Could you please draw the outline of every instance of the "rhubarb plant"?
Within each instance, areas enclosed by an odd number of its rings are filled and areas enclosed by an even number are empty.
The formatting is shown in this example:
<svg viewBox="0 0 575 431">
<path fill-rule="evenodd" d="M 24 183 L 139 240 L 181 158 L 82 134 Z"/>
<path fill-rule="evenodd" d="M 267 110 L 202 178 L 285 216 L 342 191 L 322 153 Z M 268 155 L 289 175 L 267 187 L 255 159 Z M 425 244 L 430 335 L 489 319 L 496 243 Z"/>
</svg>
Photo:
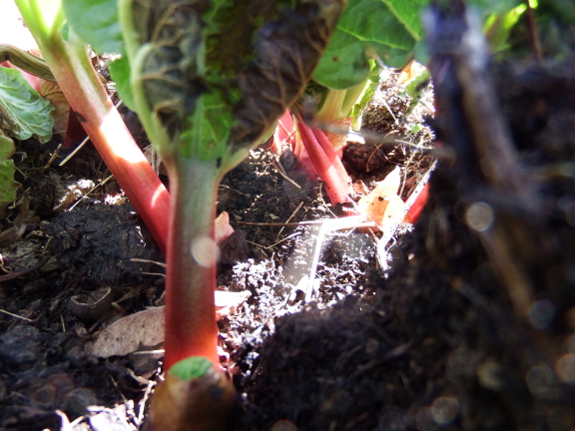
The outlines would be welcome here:
<svg viewBox="0 0 575 431">
<path fill-rule="evenodd" d="M 118 47 L 123 59 L 111 68 L 121 95 L 138 114 L 150 139 L 157 149 L 169 173 L 171 201 L 167 253 L 166 284 L 166 326 L 164 367 L 167 371 L 166 381 L 159 387 L 152 406 L 151 418 L 156 429 L 220 429 L 233 392 L 231 382 L 221 374 L 217 352 L 217 332 L 214 304 L 215 273 L 217 250 L 214 234 L 215 204 L 219 182 L 224 174 L 238 164 L 252 148 L 273 130 L 276 121 L 304 90 L 324 50 L 343 7 L 342 0 L 259 1 L 197 0 L 158 1 L 144 0 L 119 0 L 118 5 L 118 27 L 114 23 L 114 9 L 105 9 L 115 1 L 84 1 L 85 7 L 77 7 L 86 15 L 85 9 L 103 7 L 108 29 L 104 37 L 118 41 L 114 28 L 121 29 L 121 43 Z M 78 2 L 65 2 L 72 29 L 77 28 L 73 9 Z M 86 31 L 85 38 L 93 37 Z"/>
<path fill-rule="evenodd" d="M 304 121 L 296 115 L 295 119 L 284 117 L 276 134 L 276 141 L 291 141 L 293 150 L 300 159 L 300 167 L 312 178 L 317 176 L 325 183 L 327 194 L 333 204 L 346 202 L 351 191 L 350 180 L 342 166 L 338 152 L 345 143 L 350 126 L 358 130 L 361 123 L 361 113 L 378 85 L 378 63 L 391 67 L 402 67 L 415 57 L 422 63 L 426 62 L 425 48 L 422 43 L 423 31 L 420 16 L 430 0 L 348 0 L 328 46 L 313 76 L 313 82 L 305 92 L 315 101 L 315 112 L 305 112 Z M 469 0 L 484 13 L 486 28 L 491 33 L 495 41 L 505 37 L 525 6 L 516 9 L 518 0 Z M 420 80 L 426 79 L 427 74 L 422 74 Z M 333 148 L 327 145 L 328 140 Z"/>
<path fill-rule="evenodd" d="M 352 191 L 351 182 L 340 160 L 340 151 L 346 141 L 347 133 L 352 125 L 357 130 L 360 124 L 361 113 L 375 91 L 379 82 L 378 62 L 397 67 L 405 66 L 417 50 L 423 33 L 418 16 L 428 0 L 349 0 L 329 44 L 313 76 L 314 81 L 307 89 L 307 95 L 315 101 L 313 112 L 307 112 L 308 105 L 300 106 L 299 111 L 304 111 L 304 116 L 295 115 L 295 119 L 282 118 L 281 130 L 276 131 L 276 140 L 291 138 L 294 150 L 300 161 L 300 166 L 311 177 L 317 176 L 324 182 L 328 196 L 333 204 L 347 202 Z"/>
<path fill-rule="evenodd" d="M 218 368 L 214 296 L 217 247 L 214 237 L 215 201 L 219 182 L 223 175 L 239 163 L 255 145 L 272 132 L 277 119 L 302 93 L 327 45 L 344 4 L 343 0 L 292 0 L 235 2 L 226 0 L 186 0 L 164 1 L 140 0 L 72 0 L 60 1 L 16 0 L 24 19 L 35 37 L 47 63 L 102 157 L 161 244 L 167 227 L 166 319 L 165 356 L 166 382 L 159 387 L 152 408 L 152 421 L 157 429 L 222 429 L 226 406 L 232 401 L 233 386 Z M 166 193 L 152 181 L 149 164 L 142 162 L 141 151 L 132 151 L 135 145 L 100 83 L 87 55 L 85 41 L 98 51 L 118 51 L 123 57 L 110 66 L 122 99 L 136 112 L 167 167 L 170 178 L 170 209 L 164 206 Z M 121 142 L 114 146 L 114 137 Z"/>
</svg>

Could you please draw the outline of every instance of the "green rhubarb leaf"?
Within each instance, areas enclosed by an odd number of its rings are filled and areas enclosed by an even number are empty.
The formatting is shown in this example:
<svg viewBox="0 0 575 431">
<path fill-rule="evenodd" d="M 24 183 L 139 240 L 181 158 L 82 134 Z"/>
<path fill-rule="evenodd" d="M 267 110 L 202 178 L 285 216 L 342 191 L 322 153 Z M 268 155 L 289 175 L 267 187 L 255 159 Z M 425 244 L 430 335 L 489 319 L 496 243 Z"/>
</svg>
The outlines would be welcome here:
<svg viewBox="0 0 575 431">
<path fill-rule="evenodd" d="M 63 6 L 69 24 L 77 34 L 97 52 L 102 53 L 122 53 L 122 57 L 109 63 L 108 67 L 112 78 L 116 84 L 116 89 L 124 104 L 131 110 L 135 110 L 130 81 L 130 70 L 129 63 L 125 55 L 125 48 L 118 15 L 118 0 L 63 0 Z"/>
<path fill-rule="evenodd" d="M 322 57 L 313 76 L 318 83 L 332 89 L 345 89 L 361 83 L 368 77 L 370 69 L 369 60 L 379 57 L 387 66 L 402 67 L 412 58 L 415 44 L 421 37 L 421 26 L 418 16 L 429 0 L 349 0 L 330 42 L 329 46 Z"/>
<path fill-rule="evenodd" d="M 374 42 L 395 48 L 407 50 L 411 49 L 414 43 L 414 38 L 390 8 L 382 0 L 350 0 L 336 28 L 354 36 L 359 40 L 366 42 Z M 414 10 L 420 10 L 421 6 L 417 5 L 414 0 L 405 1 L 406 5 L 411 5 Z"/>
<path fill-rule="evenodd" d="M 53 120 L 50 114 L 55 108 L 35 90 L 29 84 L 18 70 L 0 67 L 0 126 L 11 135 L 20 140 L 25 140 L 35 136 L 42 143 L 49 141 L 52 135 L 53 125 Z"/>
<path fill-rule="evenodd" d="M 16 196 L 16 191 L 19 185 L 19 184 L 14 181 L 15 168 L 13 160 L 11 158 L 14 152 L 14 143 L 11 138 L 5 135 L 0 128 L 0 217 L 4 217 L 5 210 L 8 204 L 15 200 Z"/>
<path fill-rule="evenodd" d="M 15 150 L 14 142 L 10 137 L 5 135 L 1 128 L 0 131 L 0 160 L 6 160 L 12 157 Z"/>
<path fill-rule="evenodd" d="M 135 69 L 132 73 L 132 85 L 139 113 L 145 116 L 147 111 L 155 120 L 142 120 L 149 135 L 155 137 L 168 136 L 172 144 L 157 143 L 164 155 L 173 153 L 173 143 L 177 146 L 179 153 L 187 157 L 216 160 L 224 158 L 257 142 L 303 91 L 327 43 L 343 6 L 343 1 L 303 0 L 278 0 L 274 2 L 217 0 L 207 1 L 179 0 L 177 9 L 168 2 L 146 0 L 123 0 L 120 4 L 122 15 L 129 5 L 132 20 L 124 28 L 130 64 Z M 157 131 L 160 126 L 165 133 Z"/>
<path fill-rule="evenodd" d="M 69 24 L 76 34 L 80 36 L 86 43 L 90 44 L 93 50 L 99 53 L 124 53 L 123 41 L 118 16 L 118 0 L 62 0 L 64 11 Z"/>
<path fill-rule="evenodd" d="M 405 28 L 416 41 L 420 40 L 423 36 L 423 27 L 420 18 L 420 13 L 425 6 L 429 3 L 429 0 L 382 0 L 393 14 L 394 14 L 398 21 L 402 23 Z"/>
<path fill-rule="evenodd" d="M 181 135 L 181 154 L 188 158 L 195 158 L 202 161 L 211 160 L 215 160 L 225 154 L 230 137 L 231 130 L 235 122 L 233 115 L 227 104 L 225 99 L 221 93 L 214 91 L 200 96 L 196 102 L 196 108 L 192 116 L 188 118 L 189 124 L 183 131 Z"/>
<path fill-rule="evenodd" d="M 135 111 L 136 107 L 130 82 L 130 66 L 127 57 L 124 56 L 109 63 L 108 68 L 112 79 L 116 84 L 116 89 L 123 102 L 130 110 Z"/>
<path fill-rule="evenodd" d="M 372 61 L 370 73 L 361 94 L 355 101 L 354 105 L 349 114 L 349 117 L 353 118 L 352 124 L 353 130 L 359 130 L 361 127 L 361 117 L 367 105 L 371 100 L 376 92 L 380 82 L 379 73 L 379 68 L 376 62 Z"/>
</svg>

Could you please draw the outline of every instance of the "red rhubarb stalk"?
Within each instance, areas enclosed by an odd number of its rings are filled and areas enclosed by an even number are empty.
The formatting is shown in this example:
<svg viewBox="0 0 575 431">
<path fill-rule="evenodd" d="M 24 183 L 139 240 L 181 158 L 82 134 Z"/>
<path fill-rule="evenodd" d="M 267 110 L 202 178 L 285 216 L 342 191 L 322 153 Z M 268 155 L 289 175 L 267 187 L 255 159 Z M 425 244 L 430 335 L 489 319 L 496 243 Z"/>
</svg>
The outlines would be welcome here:
<svg viewBox="0 0 575 431">
<path fill-rule="evenodd" d="M 412 205 L 410 206 L 408 211 L 404 218 L 404 222 L 409 223 L 415 223 L 419 218 L 424 208 L 427 203 L 429 195 L 429 183 L 427 182 L 423 187 L 415 199 Z"/>
<path fill-rule="evenodd" d="M 283 148 L 284 144 L 288 144 L 291 149 L 293 150 L 296 157 L 299 158 L 299 154 L 295 153 L 297 147 L 296 143 L 296 139 L 297 135 L 295 131 L 294 121 L 290 110 L 286 110 L 282 116 L 279 120 L 276 128 L 274 134 L 274 147 L 271 149 L 277 152 L 281 152 Z"/>
<path fill-rule="evenodd" d="M 349 196 L 351 192 L 351 181 L 336 152 L 327 139 L 322 130 L 312 128 L 304 122 L 299 114 L 297 125 L 302 141 L 319 176 L 325 183 L 327 192 L 330 199 L 333 204 L 349 202 Z"/>
<path fill-rule="evenodd" d="M 86 133 L 78 117 L 72 108 L 70 109 L 65 139 L 63 145 L 64 148 L 67 148 L 75 146 L 75 144 L 80 144 L 86 137 Z"/>
<path fill-rule="evenodd" d="M 217 327 L 215 319 L 214 290 L 216 282 L 216 268 L 217 248 L 214 229 L 215 205 L 220 176 L 215 162 L 177 157 L 170 161 L 176 165 L 169 169 L 172 202 L 168 243 L 166 289 L 166 327 L 164 368 L 169 369 L 180 360 L 194 356 L 203 356 L 216 366 L 220 363 L 217 354 Z M 184 281 L 182 275 L 187 277 Z"/>
<path fill-rule="evenodd" d="M 318 142 L 322 149 L 330 158 L 335 156 L 336 162 L 333 164 L 336 170 L 339 177 L 344 183 L 348 185 L 347 195 L 351 192 L 351 180 L 341 160 L 341 151 L 339 151 L 333 146 L 333 142 L 329 139 L 328 135 L 321 129 L 312 127 L 311 129 Z"/>
<path fill-rule="evenodd" d="M 56 78 L 90 139 L 100 154 L 104 162 L 121 186 L 154 238 L 160 249 L 165 253 L 169 210 L 169 194 L 148 162 L 127 128 L 119 113 L 109 98 L 90 62 L 84 46 L 71 35 L 71 40 L 65 43 L 61 37 L 52 39 L 53 44 L 51 48 L 41 47 L 42 51 Z"/>
<path fill-rule="evenodd" d="M 45 59 L 62 90 L 103 160 L 128 197 L 154 238 L 159 248 L 164 252 L 166 248 L 169 207 L 169 194 L 137 145 L 106 92 L 88 57 L 87 48 L 71 30 L 68 34 L 68 39 L 64 40 L 62 33 L 64 17 L 60 9 L 54 10 L 54 15 L 40 13 L 36 2 L 29 3 L 24 0 L 17 0 L 17 4 Z"/>
</svg>

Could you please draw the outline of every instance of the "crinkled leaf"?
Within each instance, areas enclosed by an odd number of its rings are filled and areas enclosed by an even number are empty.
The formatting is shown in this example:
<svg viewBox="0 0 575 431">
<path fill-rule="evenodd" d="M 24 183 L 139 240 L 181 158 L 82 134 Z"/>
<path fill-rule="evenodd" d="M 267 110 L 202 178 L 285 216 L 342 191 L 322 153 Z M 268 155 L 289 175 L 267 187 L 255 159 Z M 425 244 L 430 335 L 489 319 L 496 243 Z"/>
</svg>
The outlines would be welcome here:
<svg viewBox="0 0 575 431">
<path fill-rule="evenodd" d="M 101 331 L 91 349 L 92 354 L 99 357 L 121 356 L 129 354 L 137 350 L 139 346 L 156 346 L 164 341 L 165 329 L 165 306 L 153 307 L 124 317 L 116 321 Z M 250 292 L 229 292 L 216 290 L 213 295 L 216 308 L 216 316 L 217 320 L 230 315 L 250 297 Z"/>
<path fill-rule="evenodd" d="M 105 358 L 117 355 L 127 355 L 137 350 L 140 345 L 149 346 L 155 346 L 164 341 L 165 311 L 164 307 L 153 307 L 124 317 L 118 320 L 101 331 L 92 347 L 92 354 L 96 356 Z"/>
<path fill-rule="evenodd" d="M 118 0 L 62 0 L 63 7 L 70 26 L 86 43 L 90 44 L 93 50 L 99 53 L 124 53 L 123 41 L 118 16 Z"/>
<path fill-rule="evenodd" d="M 108 67 L 112 79 L 116 84 L 116 89 L 123 102 L 130 110 L 135 111 L 136 109 L 130 82 L 130 66 L 127 58 L 124 56 L 109 63 Z"/>
<path fill-rule="evenodd" d="M 3 134 L 2 130 L 0 128 L 0 217 L 3 217 L 7 205 L 16 199 L 16 191 L 19 185 L 14 180 L 15 167 L 12 159 L 10 159 L 14 151 L 14 143 L 11 138 Z"/>
<path fill-rule="evenodd" d="M 238 123 L 232 130 L 232 144 L 250 144 L 258 141 L 259 136 L 263 135 L 303 91 L 309 81 L 323 51 L 327 46 L 331 35 L 343 6 L 343 2 L 326 2 L 318 0 L 306 2 L 302 1 L 298 2 L 293 10 L 286 8 L 281 10 L 277 19 L 268 21 L 256 34 L 254 45 L 253 59 L 248 60 L 243 72 L 239 74 L 238 79 L 242 99 L 234 108 L 234 116 Z"/>
<path fill-rule="evenodd" d="M 412 56 L 415 43 L 421 36 L 421 26 L 419 22 L 419 15 L 428 0 L 348 0 L 346 8 L 331 39 L 329 46 L 322 57 L 314 75 L 314 79 L 323 86 L 334 89 L 345 89 L 358 84 L 366 79 L 369 73 L 369 60 L 378 56 L 387 66 L 400 67 L 405 65 Z"/>
<path fill-rule="evenodd" d="M 150 0 L 132 0 L 132 16 L 140 44 L 146 44 L 140 74 L 149 108 L 158 119 L 172 140 L 180 143 L 179 147 L 183 154 L 214 158 L 223 157 L 234 148 L 239 149 L 251 145 L 267 132 L 283 112 L 302 92 L 312 73 L 334 27 L 343 5 L 342 1 L 327 2 L 323 0 L 300 1 L 282 0 L 272 2 L 257 0 L 246 1 L 214 0 L 179 0 L 177 9 L 168 3 Z"/>
<path fill-rule="evenodd" d="M 18 70 L 0 67 L 0 119 L 2 123 L 2 128 L 10 134 L 20 140 L 25 140 L 35 136 L 42 144 L 51 139 L 54 122 L 50 114 L 55 109 L 47 100 L 43 99 L 37 91 L 33 89 Z"/>
</svg>

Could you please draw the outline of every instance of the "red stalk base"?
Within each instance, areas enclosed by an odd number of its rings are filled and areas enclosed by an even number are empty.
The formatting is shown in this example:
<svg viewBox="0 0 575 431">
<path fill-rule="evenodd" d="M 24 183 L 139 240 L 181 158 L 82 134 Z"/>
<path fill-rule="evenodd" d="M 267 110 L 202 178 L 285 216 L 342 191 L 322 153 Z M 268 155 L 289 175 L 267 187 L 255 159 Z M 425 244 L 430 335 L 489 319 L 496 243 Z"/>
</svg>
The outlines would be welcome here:
<svg viewBox="0 0 575 431">
<path fill-rule="evenodd" d="M 215 366 L 219 365 L 219 358 L 217 354 L 217 329 L 214 299 L 214 292 L 216 281 L 216 264 L 217 250 L 214 236 L 215 204 L 219 179 L 219 174 L 215 162 L 202 162 L 180 156 L 173 162 L 175 166 L 168 165 L 172 200 L 169 227 L 166 282 L 166 328 L 164 369 L 169 370 L 172 365 L 181 360 L 193 356 L 202 356 L 210 360 Z"/>
</svg>

